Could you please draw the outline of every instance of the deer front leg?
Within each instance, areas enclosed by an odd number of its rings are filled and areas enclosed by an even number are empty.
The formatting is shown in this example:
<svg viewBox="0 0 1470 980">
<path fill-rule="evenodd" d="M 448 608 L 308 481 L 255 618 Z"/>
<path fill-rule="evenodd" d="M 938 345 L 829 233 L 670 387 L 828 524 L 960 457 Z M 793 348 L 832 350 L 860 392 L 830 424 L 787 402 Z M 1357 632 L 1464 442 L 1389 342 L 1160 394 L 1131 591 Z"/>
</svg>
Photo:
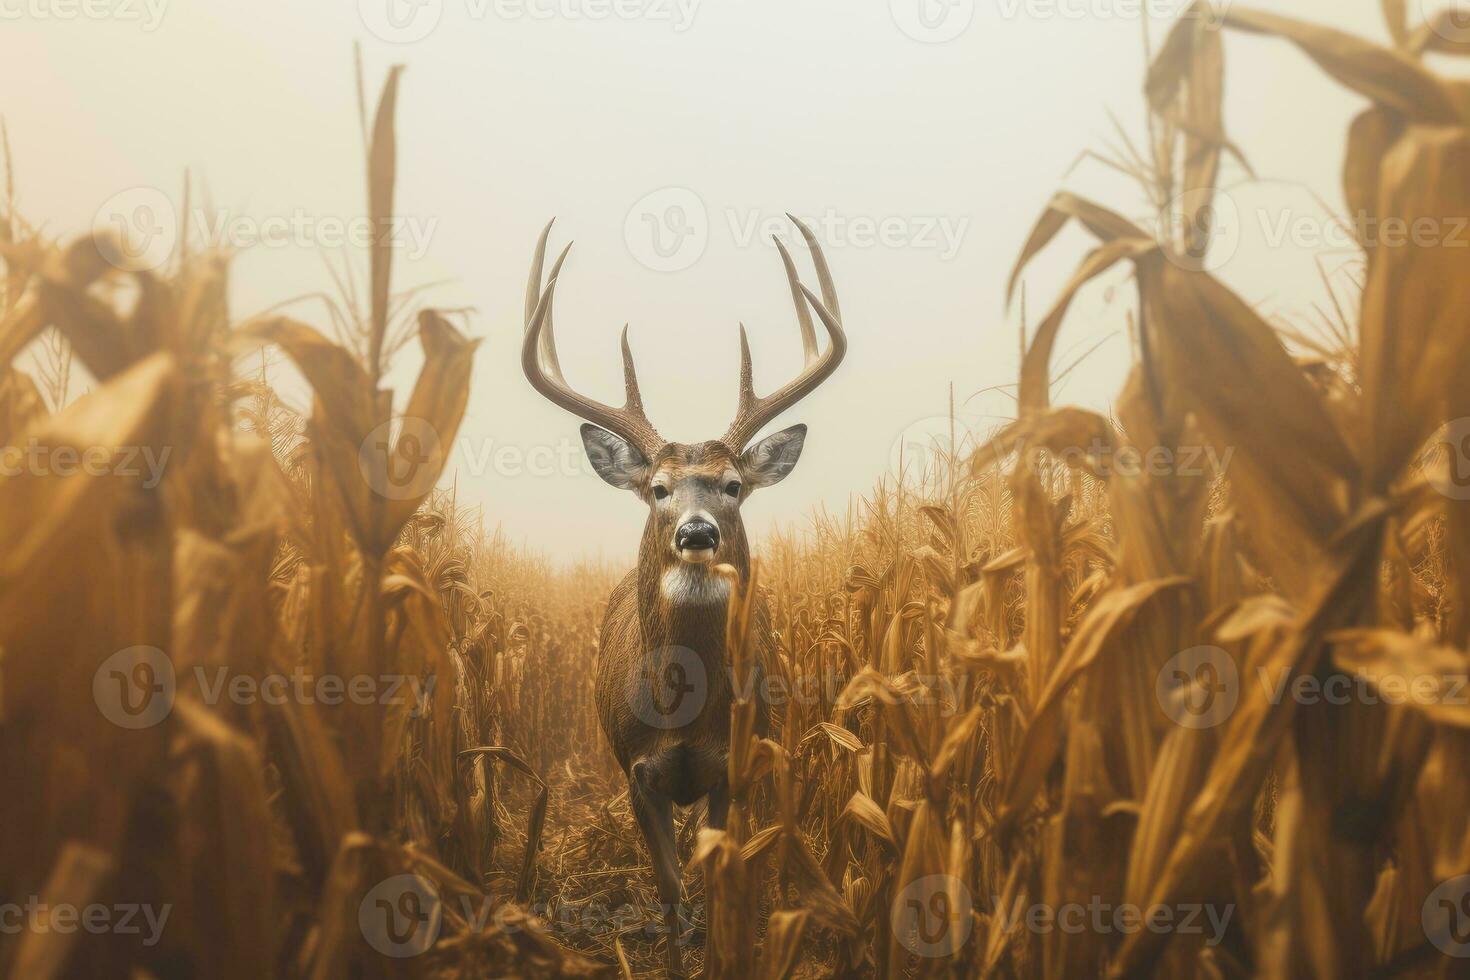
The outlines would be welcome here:
<svg viewBox="0 0 1470 980">
<path fill-rule="evenodd" d="M 649 781 L 637 777 L 639 767 L 635 766 L 634 774 L 630 774 L 629 784 L 632 809 L 649 850 L 667 930 L 667 955 L 670 974 L 675 977 L 683 977 L 680 944 L 680 923 L 679 916 L 682 894 L 680 865 L 677 854 L 670 798 L 648 785 Z"/>
<path fill-rule="evenodd" d="M 726 824 L 730 800 L 728 776 L 723 774 L 711 789 L 708 795 L 706 825 L 712 829 L 723 830 Z"/>
</svg>

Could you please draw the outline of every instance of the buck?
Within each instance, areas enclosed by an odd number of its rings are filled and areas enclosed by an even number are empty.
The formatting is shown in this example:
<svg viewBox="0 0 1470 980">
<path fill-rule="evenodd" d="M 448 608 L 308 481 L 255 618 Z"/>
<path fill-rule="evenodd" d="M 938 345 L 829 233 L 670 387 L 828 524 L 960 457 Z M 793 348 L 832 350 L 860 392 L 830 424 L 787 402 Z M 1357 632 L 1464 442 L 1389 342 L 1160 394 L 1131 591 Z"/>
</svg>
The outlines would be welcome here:
<svg viewBox="0 0 1470 980">
<path fill-rule="evenodd" d="M 562 375 L 554 339 L 553 300 L 570 244 L 561 253 L 541 286 L 550 223 L 536 245 L 527 291 L 522 367 L 532 386 L 546 398 L 585 420 L 580 432 L 590 464 L 606 483 L 637 495 L 649 508 L 636 565 L 611 593 L 601 628 L 595 694 L 601 726 L 626 777 L 632 810 L 648 848 L 667 927 L 667 954 L 670 973 L 681 974 L 678 911 L 683 891 L 671 809 L 708 797 L 707 824 L 722 830 L 730 801 L 727 781 L 732 680 L 724 647 L 730 565 L 742 590 L 749 583 L 750 555 L 739 509 L 755 490 L 777 484 L 791 472 L 801 453 L 807 427 L 797 424 L 747 445 L 771 421 L 803 399 L 837 369 L 847 349 L 836 292 L 822 251 L 810 229 L 792 216 L 810 251 L 821 291 L 820 299 L 800 282 L 794 262 L 780 238 L 774 239 L 786 271 L 804 348 L 805 367 L 796 378 L 763 398 L 754 395 L 750 349 L 742 323 L 739 398 L 734 422 L 720 439 L 688 444 L 664 441 L 645 414 L 625 324 L 621 342 L 626 401 L 616 409 L 573 391 Z M 755 599 L 757 686 L 773 644 L 764 600 Z M 819 355 L 813 309 L 831 338 L 825 352 Z M 758 732 L 767 732 L 766 705 L 758 706 Z"/>
</svg>

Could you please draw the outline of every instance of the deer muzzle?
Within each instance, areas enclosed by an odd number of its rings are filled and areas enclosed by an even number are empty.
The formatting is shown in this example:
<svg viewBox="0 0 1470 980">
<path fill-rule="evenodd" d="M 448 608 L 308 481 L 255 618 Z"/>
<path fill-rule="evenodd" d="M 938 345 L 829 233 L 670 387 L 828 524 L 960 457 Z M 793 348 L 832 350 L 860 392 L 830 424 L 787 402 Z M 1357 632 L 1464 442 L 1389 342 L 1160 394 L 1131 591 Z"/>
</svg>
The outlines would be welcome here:
<svg viewBox="0 0 1470 980">
<path fill-rule="evenodd" d="M 718 526 L 711 520 L 701 517 L 694 517 L 682 523 L 675 533 L 675 549 L 681 559 L 688 562 L 702 563 L 712 561 L 719 544 L 720 534 Z"/>
</svg>

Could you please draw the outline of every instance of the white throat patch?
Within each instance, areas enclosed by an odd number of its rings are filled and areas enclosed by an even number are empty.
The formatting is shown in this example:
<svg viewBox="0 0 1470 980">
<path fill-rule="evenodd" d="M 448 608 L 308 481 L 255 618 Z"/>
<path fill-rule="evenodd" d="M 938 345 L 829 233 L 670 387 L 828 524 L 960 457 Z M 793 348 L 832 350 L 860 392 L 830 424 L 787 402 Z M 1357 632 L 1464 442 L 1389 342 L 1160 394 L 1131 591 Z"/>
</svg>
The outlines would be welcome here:
<svg viewBox="0 0 1470 980">
<path fill-rule="evenodd" d="M 661 580 L 661 587 L 664 597 L 675 605 L 698 606 L 727 605 L 729 594 L 729 585 L 724 577 L 711 572 L 708 564 L 690 564 L 682 562 L 664 573 Z"/>
</svg>

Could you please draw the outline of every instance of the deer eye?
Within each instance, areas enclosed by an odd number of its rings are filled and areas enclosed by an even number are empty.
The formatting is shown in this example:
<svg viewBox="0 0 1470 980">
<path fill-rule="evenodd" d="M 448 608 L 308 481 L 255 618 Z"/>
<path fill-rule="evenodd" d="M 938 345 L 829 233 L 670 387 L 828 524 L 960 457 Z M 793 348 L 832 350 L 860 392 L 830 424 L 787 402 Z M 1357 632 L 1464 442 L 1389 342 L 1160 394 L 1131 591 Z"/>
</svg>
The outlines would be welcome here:
<svg viewBox="0 0 1470 980">
<path fill-rule="evenodd" d="M 653 495 L 656 500 L 662 500 L 668 497 L 670 492 L 667 486 L 661 485 L 653 485 Z"/>
<path fill-rule="evenodd" d="M 738 497 L 741 491 L 742 486 L 740 482 L 736 481 L 730 481 L 725 488 L 725 492 L 732 497 Z"/>
</svg>

